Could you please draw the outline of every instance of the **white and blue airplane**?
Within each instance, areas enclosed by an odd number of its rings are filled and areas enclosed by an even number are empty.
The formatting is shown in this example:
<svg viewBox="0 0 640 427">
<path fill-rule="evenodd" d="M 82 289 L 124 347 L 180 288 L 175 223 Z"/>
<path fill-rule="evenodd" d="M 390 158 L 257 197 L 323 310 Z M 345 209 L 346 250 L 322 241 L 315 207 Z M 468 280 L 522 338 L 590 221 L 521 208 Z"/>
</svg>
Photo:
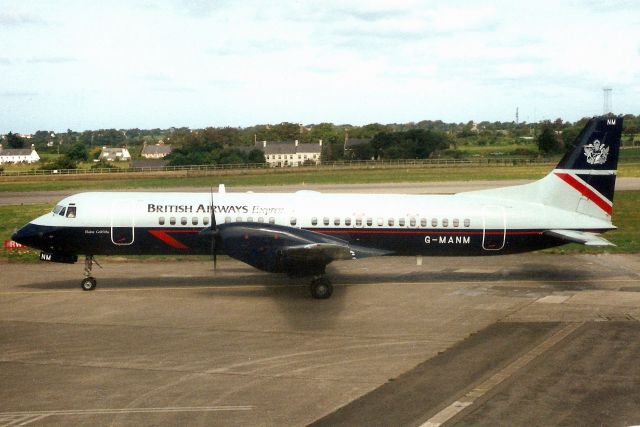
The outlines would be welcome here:
<svg viewBox="0 0 640 427">
<path fill-rule="evenodd" d="M 333 288 L 325 273 L 326 266 L 335 260 L 356 259 L 373 256 L 483 256 L 519 253 L 562 245 L 570 242 L 599 246 L 613 245 L 598 234 L 617 228 L 612 223 L 613 198 L 623 117 L 595 117 L 588 122 L 569 151 L 552 172 L 538 181 L 524 185 L 446 195 L 325 194 L 312 191 L 300 191 L 293 193 L 260 193 L 88 192 L 74 195 L 61 200 L 51 212 L 33 220 L 12 235 L 16 242 L 41 250 L 40 260 L 74 264 L 80 254 L 85 255 L 85 277 L 81 283 L 82 290 L 92 290 L 97 286 L 91 272 L 95 255 L 210 254 L 224 254 L 264 271 L 311 278 L 311 295 L 315 298 L 329 298 Z"/>
</svg>

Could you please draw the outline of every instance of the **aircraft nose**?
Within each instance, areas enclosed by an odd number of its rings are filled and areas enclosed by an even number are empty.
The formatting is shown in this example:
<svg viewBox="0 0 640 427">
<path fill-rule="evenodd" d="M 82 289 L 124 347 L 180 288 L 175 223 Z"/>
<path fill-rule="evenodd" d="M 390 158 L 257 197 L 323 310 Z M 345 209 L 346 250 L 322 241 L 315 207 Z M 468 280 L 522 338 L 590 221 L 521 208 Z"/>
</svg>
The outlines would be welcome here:
<svg viewBox="0 0 640 427">
<path fill-rule="evenodd" d="M 23 245 L 36 248 L 39 246 L 38 243 L 42 239 L 43 235 L 42 231 L 39 226 L 30 223 L 17 230 L 12 236 L 12 240 L 13 240 Z"/>
</svg>

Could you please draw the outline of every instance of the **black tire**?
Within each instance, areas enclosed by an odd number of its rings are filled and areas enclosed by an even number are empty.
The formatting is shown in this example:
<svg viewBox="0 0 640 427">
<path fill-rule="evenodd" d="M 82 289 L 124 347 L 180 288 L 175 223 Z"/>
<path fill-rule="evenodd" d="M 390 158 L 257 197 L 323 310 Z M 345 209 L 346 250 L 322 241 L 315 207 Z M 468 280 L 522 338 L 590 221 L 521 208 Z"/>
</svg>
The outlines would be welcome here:
<svg viewBox="0 0 640 427">
<path fill-rule="evenodd" d="M 333 287 L 330 281 L 326 278 L 322 277 L 323 278 L 318 278 L 313 280 L 310 287 L 311 296 L 315 299 L 327 299 L 331 297 L 333 291 Z"/>
<path fill-rule="evenodd" d="M 97 284 L 96 280 L 92 277 L 87 277 L 81 281 L 81 288 L 85 291 L 91 291 L 95 289 L 97 285 Z"/>
</svg>

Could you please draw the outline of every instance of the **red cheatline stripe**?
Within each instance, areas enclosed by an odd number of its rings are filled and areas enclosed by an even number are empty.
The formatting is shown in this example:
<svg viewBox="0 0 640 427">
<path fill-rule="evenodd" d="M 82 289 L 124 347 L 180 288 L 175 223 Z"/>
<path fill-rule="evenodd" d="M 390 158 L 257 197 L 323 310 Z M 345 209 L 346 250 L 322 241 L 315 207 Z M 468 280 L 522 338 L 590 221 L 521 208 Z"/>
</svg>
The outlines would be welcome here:
<svg viewBox="0 0 640 427">
<path fill-rule="evenodd" d="M 611 202 L 604 198 L 600 196 L 592 190 L 582 183 L 578 181 L 575 177 L 567 173 L 555 172 L 555 176 L 556 175 L 568 184 L 590 200 L 608 214 L 611 215 L 612 213 L 612 207 Z"/>
<path fill-rule="evenodd" d="M 149 230 L 149 233 L 161 240 L 168 245 L 178 249 L 187 249 L 188 247 L 179 241 L 169 235 L 168 233 L 198 233 L 194 230 L 173 230 L 169 231 L 155 230 Z"/>
<path fill-rule="evenodd" d="M 393 234 L 426 235 L 475 235 L 490 234 L 501 235 L 505 233 L 503 230 L 492 231 L 488 231 L 484 233 L 481 231 L 430 231 L 427 229 L 420 231 L 388 230 L 356 229 L 306 229 L 308 230 L 317 232 L 323 234 Z M 533 234 L 537 235 L 542 234 L 543 230 L 539 231 L 506 231 L 506 235 L 529 235 Z"/>
</svg>

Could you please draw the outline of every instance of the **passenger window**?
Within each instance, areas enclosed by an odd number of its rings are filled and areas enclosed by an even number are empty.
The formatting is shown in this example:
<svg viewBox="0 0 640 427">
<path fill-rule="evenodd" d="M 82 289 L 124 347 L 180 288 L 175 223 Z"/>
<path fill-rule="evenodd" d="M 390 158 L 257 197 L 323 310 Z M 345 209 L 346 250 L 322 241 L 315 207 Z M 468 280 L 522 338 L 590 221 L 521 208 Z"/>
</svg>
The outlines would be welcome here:
<svg viewBox="0 0 640 427">
<path fill-rule="evenodd" d="M 453 227 L 458 227 L 459 225 L 459 219 L 455 218 L 454 220 L 453 218 L 452 224 L 453 222 Z"/>
<path fill-rule="evenodd" d="M 327 225 L 328 227 L 330 220 L 328 217 L 324 217 L 323 219 L 323 223 L 326 227 Z"/>
<path fill-rule="evenodd" d="M 275 224 L 275 219 L 274 217 L 270 217 L 269 220 L 269 224 Z"/>
<path fill-rule="evenodd" d="M 425 218 L 421 218 L 420 222 L 420 226 L 423 227 L 427 227 L 427 219 Z"/>
<path fill-rule="evenodd" d="M 209 217 L 203 217 L 203 225 L 208 226 L 209 224 Z"/>
<path fill-rule="evenodd" d="M 260 223 L 264 223 L 264 218 L 262 217 L 258 217 L 258 222 Z"/>
<path fill-rule="evenodd" d="M 445 219 L 442 219 L 442 226 L 444 227 L 448 227 L 448 222 L 449 222 L 447 218 L 443 218 Z"/>
<path fill-rule="evenodd" d="M 464 226 L 466 227 L 470 227 L 470 219 L 464 219 Z"/>
<path fill-rule="evenodd" d="M 409 223 L 411 227 L 415 227 L 416 223 L 416 219 L 413 217 L 411 217 Z"/>
<path fill-rule="evenodd" d="M 431 221 L 431 223 L 432 227 L 436 227 L 438 226 L 438 222 L 437 218 L 433 218 Z"/>
<path fill-rule="evenodd" d="M 181 224 L 183 225 L 187 225 L 187 218 L 185 217 L 181 217 Z"/>
<path fill-rule="evenodd" d="M 165 223 L 165 219 L 164 217 L 160 217 L 159 220 L 159 225 L 164 225 Z"/>
<path fill-rule="evenodd" d="M 384 222 L 382 217 L 378 217 L 380 218 L 377 218 L 377 225 L 379 226 L 383 226 L 383 224 Z"/>
<path fill-rule="evenodd" d="M 248 217 L 247 220 L 247 222 L 253 222 L 253 218 L 252 217 Z"/>
<path fill-rule="evenodd" d="M 372 218 L 367 218 L 366 221 L 367 226 L 372 226 L 373 222 Z"/>
<path fill-rule="evenodd" d="M 76 216 L 76 207 L 74 206 L 69 206 L 66 213 L 66 217 L 69 218 L 75 218 Z"/>
<path fill-rule="evenodd" d="M 175 225 L 176 223 L 176 218 L 174 217 L 170 217 L 170 225 Z"/>
<path fill-rule="evenodd" d="M 357 227 L 362 226 L 362 219 L 360 218 L 356 218 L 356 222 L 355 223 Z"/>
<path fill-rule="evenodd" d="M 311 225 L 314 226 L 316 226 L 318 221 L 316 217 L 312 217 L 311 221 Z"/>
<path fill-rule="evenodd" d="M 297 222 L 297 219 L 294 217 L 293 216 L 290 220 L 290 222 L 291 226 L 295 226 Z"/>
<path fill-rule="evenodd" d="M 351 219 L 352 218 L 349 217 L 345 218 L 345 224 L 346 226 L 350 226 L 351 224 Z"/>
<path fill-rule="evenodd" d="M 335 219 L 334 217 L 334 225 L 336 226 L 340 226 L 341 221 L 340 218 L 336 217 Z"/>
<path fill-rule="evenodd" d="M 400 218 L 398 222 L 398 224 L 400 227 L 404 227 L 405 225 L 405 220 L 404 218 Z"/>
<path fill-rule="evenodd" d="M 240 217 L 236 217 L 236 222 L 242 222 L 242 218 Z"/>
<path fill-rule="evenodd" d="M 198 225 L 199 219 L 196 217 L 192 217 L 192 225 Z"/>
<path fill-rule="evenodd" d="M 388 225 L 392 227 L 393 225 L 394 227 L 395 222 L 394 218 L 389 218 L 388 221 Z"/>
<path fill-rule="evenodd" d="M 225 216 L 224 222 L 226 223 L 230 223 L 231 221 L 231 217 L 227 216 L 226 218 Z"/>
</svg>

